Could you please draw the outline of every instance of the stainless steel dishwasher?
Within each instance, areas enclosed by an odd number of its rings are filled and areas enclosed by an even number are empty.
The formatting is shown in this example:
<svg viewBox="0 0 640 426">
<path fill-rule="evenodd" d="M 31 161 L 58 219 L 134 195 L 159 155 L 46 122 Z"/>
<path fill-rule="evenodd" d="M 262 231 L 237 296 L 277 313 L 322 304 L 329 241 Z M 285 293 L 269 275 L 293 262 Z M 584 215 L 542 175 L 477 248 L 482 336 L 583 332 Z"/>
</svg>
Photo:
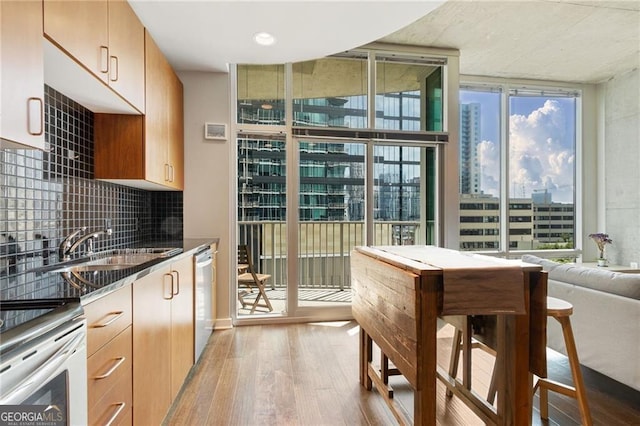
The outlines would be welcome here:
<svg viewBox="0 0 640 426">
<path fill-rule="evenodd" d="M 212 266 L 213 258 L 213 253 L 210 247 L 199 252 L 194 256 L 195 270 L 195 359 L 196 363 L 201 355 L 208 341 L 213 329 L 214 318 L 212 316 L 212 304 L 213 296 L 212 292 L 213 280 L 213 270 Z"/>
</svg>

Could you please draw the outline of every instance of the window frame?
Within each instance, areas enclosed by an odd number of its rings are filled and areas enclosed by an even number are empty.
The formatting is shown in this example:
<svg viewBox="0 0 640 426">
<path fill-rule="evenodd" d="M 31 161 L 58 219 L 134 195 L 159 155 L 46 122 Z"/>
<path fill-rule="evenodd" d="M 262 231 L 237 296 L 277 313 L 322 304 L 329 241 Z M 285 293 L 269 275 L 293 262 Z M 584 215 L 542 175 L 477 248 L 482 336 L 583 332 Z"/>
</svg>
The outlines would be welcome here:
<svg viewBox="0 0 640 426">
<path fill-rule="evenodd" d="M 524 254 L 533 254 L 547 258 L 564 258 L 579 259 L 582 251 L 585 218 L 583 214 L 583 175 L 584 145 L 583 134 L 584 124 L 583 120 L 585 104 L 585 85 L 562 82 L 546 82 L 460 75 L 459 90 L 499 93 L 500 97 L 500 171 L 499 216 L 500 222 L 499 249 L 493 250 L 481 250 L 482 254 L 511 258 L 519 258 Z M 573 207 L 574 223 L 574 247 L 570 249 L 546 249 L 524 250 L 511 248 L 509 235 L 510 214 L 512 212 L 508 178 L 509 174 L 509 152 L 510 147 L 509 132 L 509 101 L 511 96 L 517 96 L 521 94 L 543 96 L 563 96 L 575 98 L 575 134 L 574 203 Z M 586 220 L 591 223 L 590 218 Z"/>
</svg>

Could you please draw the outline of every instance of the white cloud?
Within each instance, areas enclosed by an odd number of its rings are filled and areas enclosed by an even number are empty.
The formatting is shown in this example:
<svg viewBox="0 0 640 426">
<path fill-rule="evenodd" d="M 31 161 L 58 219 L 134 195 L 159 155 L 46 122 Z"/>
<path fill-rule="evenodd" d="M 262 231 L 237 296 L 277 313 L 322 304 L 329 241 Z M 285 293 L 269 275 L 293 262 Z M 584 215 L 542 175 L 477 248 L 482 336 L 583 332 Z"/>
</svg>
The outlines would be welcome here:
<svg viewBox="0 0 640 426">
<path fill-rule="evenodd" d="M 481 187 L 484 193 L 499 197 L 499 188 L 500 182 L 499 178 L 500 168 L 500 148 L 494 141 L 484 140 L 477 145 L 477 153 L 481 169 Z"/>
<path fill-rule="evenodd" d="M 574 143 L 571 133 L 567 130 L 572 121 L 568 123 L 562 107 L 557 101 L 547 100 L 543 106 L 526 115 L 510 115 L 510 143 L 509 164 L 510 168 L 509 185 L 511 197 L 530 197 L 534 190 L 549 190 L 553 195 L 553 200 L 557 202 L 573 202 L 573 194 L 575 154 Z M 484 141 L 478 145 L 483 176 L 483 190 L 488 193 L 494 193 L 499 175 L 499 150 L 494 142 Z"/>
</svg>

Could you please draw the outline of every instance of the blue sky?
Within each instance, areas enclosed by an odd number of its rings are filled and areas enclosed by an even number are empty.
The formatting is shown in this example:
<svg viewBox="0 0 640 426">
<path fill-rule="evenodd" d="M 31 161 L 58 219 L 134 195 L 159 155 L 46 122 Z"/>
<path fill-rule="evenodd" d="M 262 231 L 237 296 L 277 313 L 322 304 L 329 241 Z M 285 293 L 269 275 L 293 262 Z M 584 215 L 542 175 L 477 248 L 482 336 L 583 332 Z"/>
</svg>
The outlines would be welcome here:
<svg viewBox="0 0 640 426">
<path fill-rule="evenodd" d="M 519 96 L 510 96 L 509 132 L 510 148 L 510 197 L 530 197 L 533 190 L 549 190 L 555 202 L 573 202 L 573 196 L 575 161 L 575 98 Z M 482 174 L 481 188 L 486 194 L 499 195 L 500 120 L 500 93 L 461 91 L 460 96 L 461 103 L 469 103 L 476 102 L 481 104 L 481 141 L 478 147 L 478 153 Z"/>
</svg>

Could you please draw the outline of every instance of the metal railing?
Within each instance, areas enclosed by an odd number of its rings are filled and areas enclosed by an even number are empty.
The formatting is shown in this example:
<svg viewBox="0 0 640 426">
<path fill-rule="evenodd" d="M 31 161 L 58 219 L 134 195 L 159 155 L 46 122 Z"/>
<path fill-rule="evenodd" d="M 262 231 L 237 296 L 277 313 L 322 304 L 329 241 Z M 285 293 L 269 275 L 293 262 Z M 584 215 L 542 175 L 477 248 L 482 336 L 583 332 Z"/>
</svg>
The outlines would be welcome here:
<svg viewBox="0 0 640 426">
<path fill-rule="evenodd" d="M 323 289 L 337 289 L 342 290 L 350 288 L 350 253 L 355 246 L 364 245 L 364 236 L 365 224 L 361 221 L 306 221 L 298 224 L 298 253 L 297 257 L 299 274 L 298 281 L 300 288 Z M 283 288 L 287 286 L 287 268 L 288 264 L 287 241 L 287 223 L 279 221 L 240 221 L 239 225 L 238 244 L 248 244 L 251 250 L 252 260 L 258 271 L 272 276 L 268 284 L 273 288 Z M 415 237 L 420 231 L 420 223 L 408 221 L 386 222 L 374 222 L 374 240 L 376 245 L 415 245 Z"/>
</svg>

